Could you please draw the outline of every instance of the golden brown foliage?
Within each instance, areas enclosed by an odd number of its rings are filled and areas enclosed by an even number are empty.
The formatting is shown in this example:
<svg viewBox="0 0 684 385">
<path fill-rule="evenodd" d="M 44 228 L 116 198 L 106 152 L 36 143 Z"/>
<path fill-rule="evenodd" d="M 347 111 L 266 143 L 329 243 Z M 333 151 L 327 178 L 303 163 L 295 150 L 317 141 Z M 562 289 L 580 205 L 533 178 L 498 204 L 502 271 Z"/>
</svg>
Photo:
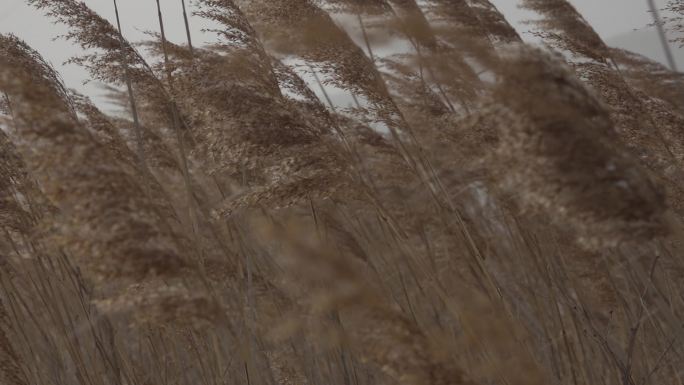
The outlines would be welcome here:
<svg viewBox="0 0 684 385">
<path fill-rule="evenodd" d="M 130 44 L 109 21 L 78 0 L 26 0 L 69 28 L 65 37 L 82 49 L 73 62 L 106 86 L 110 103 L 123 108 L 114 116 L 87 97 L 66 89 L 55 69 L 16 36 L 0 36 L 0 322 L 0 382 L 19 385 L 372 384 L 640 385 L 680 383 L 684 312 L 682 247 L 684 211 L 682 85 L 680 75 L 637 55 L 609 48 L 567 0 L 525 0 L 521 4 L 540 15 L 537 33 L 561 53 L 528 46 L 489 0 L 198 0 L 189 5 L 215 42 L 207 44 L 171 42 L 162 30 L 138 45 Z"/>
</svg>

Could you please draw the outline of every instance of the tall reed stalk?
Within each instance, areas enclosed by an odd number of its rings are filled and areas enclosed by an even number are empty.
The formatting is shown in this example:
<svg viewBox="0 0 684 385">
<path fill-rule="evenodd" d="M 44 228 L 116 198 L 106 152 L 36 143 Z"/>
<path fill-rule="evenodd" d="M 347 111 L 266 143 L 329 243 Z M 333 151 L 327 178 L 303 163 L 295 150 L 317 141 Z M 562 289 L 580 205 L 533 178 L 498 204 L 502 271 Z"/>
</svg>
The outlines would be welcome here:
<svg viewBox="0 0 684 385">
<path fill-rule="evenodd" d="M 192 42 L 192 38 L 190 30 L 189 17 L 187 13 L 185 0 L 181 0 L 185 28 L 188 46 L 190 50 L 191 54 L 192 54 L 194 50 Z"/>
<path fill-rule="evenodd" d="M 663 51 L 667 60 L 669 66 L 672 71 L 678 71 L 674 56 L 670 47 L 669 43 L 660 15 L 660 13 L 656 5 L 654 0 L 648 0 L 648 6 L 659 36 Z"/>
<path fill-rule="evenodd" d="M 138 157 L 142 168 L 145 169 L 146 167 L 142 130 L 139 117 L 137 103 L 135 99 L 132 83 L 130 79 L 129 69 L 125 63 L 125 60 L 122 60 L 124 68 L 125 80 L 133 121 L 137 144 Z M 117 1 L 113 0 L 117 26 L 120 38 L 123 44 L 123 37 Z"/>
</svg>

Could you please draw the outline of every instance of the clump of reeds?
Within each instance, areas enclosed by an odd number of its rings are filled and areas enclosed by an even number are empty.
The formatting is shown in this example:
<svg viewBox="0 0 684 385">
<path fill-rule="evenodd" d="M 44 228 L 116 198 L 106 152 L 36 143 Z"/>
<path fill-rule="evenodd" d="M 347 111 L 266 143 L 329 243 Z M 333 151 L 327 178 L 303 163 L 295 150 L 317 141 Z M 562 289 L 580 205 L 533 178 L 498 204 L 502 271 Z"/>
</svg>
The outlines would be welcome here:
<svg viewBox="0 0 684 385">
<path fill-rule="evenodd" d="M 147 195 L 146 186 L 138 184 L 133 177 L 125 172 L 108 150 L 94 140 L 77 119 L 70 98 L 53 70 L 33 50 L 14 36 L 2 36 L 0 48 L 3 54 L 1 65 L 3 90 L 16 105 L 13 116 L 19 148 L 34 176 L 38 179 L 45 194 L 60 210 L 59 220 L 54 223 L 64 243 L 90 270 L 102 278 L 121 277 L 140 279 L 149 275 L 174 274 L 187 265 L 181 252 L 183 245 L 182 238 L 171 233 L 168 215 L 159 209 L 164 204 Z M 64 187 L 66 183 L 71 187 L 67 192 Z"/>
<path fill-rule="evenodd" d="M 13 111 L 13 137 L 32 176 L 36 178 L 42 192 L 58 211 L 41 219 L 40 236 L 49 253 L 67 252 L 84 274 L 90 285 L 95 285 L 94 302 L 100 311 L 117 318 L 120 314 L 134 314 L 139 321 L 163 323 L 172 321 L 194 325 L 207 321 L 212 322 L 224 314 L 215 299 L 208 295 L 198 276 L 201 258 L 190 249 L 191 238 L 181 232 L 181 219 L 163 188 L 127 145 L 115 127 L 87 100 L 77 96 L 73 100 L 51 67 L 34 51 L 15 36 L 1 36 L 0 43 L 3 58 L 0 62 L 0 87 L 17 106 Z M 87 126 L 75 113 L 80 110 L 86 117 Z M 145 289 L 130 290 L 131 284 Z M 38 235 L 37 230 L 25 233 Z"/>
<path fill-rule="evenodd" d="M 681 218 L 683 207 L 681 76 L 633 54 L 610 49 L 570 3 L 564 0 L 524 0 L 521 5 L 541 15 L 537 33 L 565 56 L 519 44 L 522 38 L 489 0 L 199 0 L 191 4 L 193 16 L 210 23 L 215 44 L 200 45 L 187 28 L 187 45 L 167 40 L 161 2 L 157 1 L 160 35 L 152 32 L 140 51 L 113 24 L 78 0 L 27 0 L 70 29 L 65 36 L 84 53 L 72 61 L 107 86 L 111 98 L 133 117 L 111 116 L 86 97 L 66 89 L 55 69 L 16 36 L 0 36 L 0 285 L 0 382 L 14 384 L 293 384 L 607 384 L 677 383 L 680 379 L 682 299 Z M 335 95 L 347 95 L 354 105 L 344 106 Z M 183 0 L 184 25 L 190 25 Z"/>
</svg>

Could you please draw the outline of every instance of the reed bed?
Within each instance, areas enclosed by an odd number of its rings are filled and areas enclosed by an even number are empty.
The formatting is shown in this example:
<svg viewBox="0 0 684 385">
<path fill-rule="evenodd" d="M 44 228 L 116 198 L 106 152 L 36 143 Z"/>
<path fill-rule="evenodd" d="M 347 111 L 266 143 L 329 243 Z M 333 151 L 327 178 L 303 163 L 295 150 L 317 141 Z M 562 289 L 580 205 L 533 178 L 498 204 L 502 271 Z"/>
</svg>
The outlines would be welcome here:
<svg viewBox="0 0 684 385">
<path fill-rule="evenodd" d="M 521 0 L 519 4 L 538 15 L 531 24 L 544 46 L 529 45 L 489 0 L 234 0 L 181 0 L 187 41 L 168 41 L 161 5 L 145 41 L 132 43 L 121 32 L 122 12 L 113 23 L 78 0 L 26 0 L 48 18 L 69 28 L 66 38 L 82 49 L 72 61 L 103 85 L 120 111 L 111 112 L 65 85 L 55 68 L 17 35 L 0 35 L 0 342 L 0 385 L 395 384 L 407 385 L 682 384 L 684 344 L 684 173 L 684 107 L 682 75 L 632 52 L 610 48 L 567 0 Z M 669 3 L 664 27 L 681 43 L 681 3 Z M 198 22 L 215 41 L 207 45 L 188 28 Z"/>
</svg>

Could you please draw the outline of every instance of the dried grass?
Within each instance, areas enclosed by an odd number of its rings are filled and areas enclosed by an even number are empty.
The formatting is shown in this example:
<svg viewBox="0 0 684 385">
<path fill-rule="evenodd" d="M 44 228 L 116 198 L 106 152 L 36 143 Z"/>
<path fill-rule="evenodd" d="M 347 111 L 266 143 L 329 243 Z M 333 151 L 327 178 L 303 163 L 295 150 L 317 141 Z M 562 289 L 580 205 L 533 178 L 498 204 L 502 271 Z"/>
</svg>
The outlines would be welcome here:
<svg viewBox="0 0 684 385">
<path fill-rule="evenodd" d="M 539 15 L 537 33 L 559 52 L 527 46 L 490 1 L 201 0 L 189 5 L 192 16 L 210 21 L 217 44 L 203 45 L 188 32 L 187 43 L 177 44 L 153 32 L 138 46 L 128 43 L 110 22 L 77 0 L 27 0 L 70 29 L 66 37 L 84 50 L 76 62 L 96 80 L 108 83 L 109 98 L 125 112 L 111 117 L 86 97 L 69 90 L 42 57 L 17 37 L 0 35 L 0 350 L 0 384 L 116 385 L 273 384 L 608 384 L 680 383 L 684 316 L 682 247 L 684 207 L 681 76 L 632 53 L 609 49 L 573 6 L 563 0 L 521 2 Z M 352 96 L 353 107 L 341 106 L 332 91 Z M 403 46 L 403 53 L 388 52 L 387 42 Z"/>
</svg>

